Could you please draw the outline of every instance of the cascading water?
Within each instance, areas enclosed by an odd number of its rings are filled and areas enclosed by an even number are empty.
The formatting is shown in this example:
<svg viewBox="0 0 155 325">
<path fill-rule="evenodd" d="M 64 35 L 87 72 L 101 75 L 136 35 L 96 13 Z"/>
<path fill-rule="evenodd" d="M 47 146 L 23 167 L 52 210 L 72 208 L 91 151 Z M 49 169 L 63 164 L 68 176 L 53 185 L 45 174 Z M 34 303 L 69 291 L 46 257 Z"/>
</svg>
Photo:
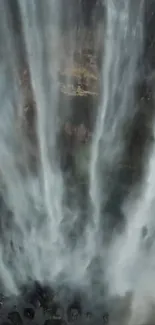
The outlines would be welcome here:
<svg viewBox="0 0 155 325">
<path fill-rule="evenodd" d="M 37 171 L 36 176 L 32 175 L 24 153 L 27 148 L 26 140 L 18 124 L 18 107 L 23 104 L 19 86 L 15 77 L 18 71 L 18 63 L 14 58 L 15 50 L 12 43 L 13 39 L 12 33 L 9 27 L 9 17 L 7 9 L 7 4 L 2 2 L 4 16 L 1 10 L 1 41 L 2 45 L 1 62 L 1 125 L 0 129 L 1 137 L 1 171 L 3 188 L 6 204 L 11 211 L 10 221 L 2 220 L 2 230 L 4 234 L 4 242 L 1 246 L 2 261 L 1 276 L 5 287 L 12 293 L 18 291 L 20 285 L 29 279 L 33 278 L 42 281 L 54 278 L 63 268 L 67 262 L 67 247 L 65 254 L 62 254 L 63 248 L 63 237 L 60 230 L 60 225 L 63 219 L 64 208 L 63 207 L 63 182 L 61 172 L 58 165 L 56 147 L 57 125 L 58 88 L 57 83 L 58 67 L 60 60 L 58 46 L 58 42 L 60 42 L 59 31 L 61 12 L 61 6 L 59 9 L 59 1 L 42 3 L 22 1 L 20 4 L 21 13 L 30 74 L 37 114 L 37 141 L 39 154 Z M 53 266 L 51 265 L 52 261 L 55 255 L 56 259 Z M 4 246 L 6 246 L 6 253 L 4 256 Z M 6 268 L 8 276 L 4 271 Z M 66 260 L 63 259 L 66 254 Z M 10 59 L 10 52 L 12 56 Z"/>
<path fill-rule="evenodd" d="M 118 165 L 123 158 L 126 145 L 124 135 L 126 126 L 131 125 L 135 114 L 139 108 L 136 93 L 136 88 L 139 81 L 139 71 L 140 59 L 143 49 L 143 24 L 144 0 L 139 1 L 131 0 L 107 0 L 105 4 L 104 44 L 103 51 L 102 84 L 99 108 L 96 115 L 96 124 L 92 142 L 89 169 L 89 191 L 88 210 L 84 232 L 78 234 L 76 244 L 69 241 L 66 232 L 75 227 L 81 211 L 81 206 L 75 209 L 69 207 L 65 200 L 66 196 L 66 184 L 60 162 L 58 142 L 60 127 L 65 116 L 71 113 L 72 107 L 61 114 L 58 109 L 60 92 L 59 83 L 59 72 L 64 54 L 62 38 L 63 0 L 51 0 L 41 1 L 19 0 L 18 4 L 21 17 L 22 32 L 25 48 L 36 114 L 35 126 L 36 138 L 35 146 L 37 159 L 34 172 L 31 168 L 29 161 L 29 155 L 30 141 L 24 133 L 21 122 L 24 102 L 24 94 L 19 83 L 20 75 L 20 69 L 11 26 L 7 0 L 1 0 L 0 9 L 0 98 L 1 102 L 0 115 L 0 155 L 1 199 L 0 242 L 0 277 L 4 290 L 8 294 L 18 294 L 22 285 L 36 280 L 43 284 L 47 283 L 51 286 L 64 283 L 76 289 L 86 289 L 91 297 L 106 287 L 106 298 L 101 295 L 98 300 L 104 300 L 108 305 L 112 298 L 117 295 L 123 299 L 128 292 L 132 292 L 133 296 L 130 321 L 123 319 L 123 325 L 127 324 L 136 325 L 142 324 L 145 315 L 144 302 L 147 295 L 147 304 L 154 302 L 154 293 L 150 283 L 143 285 L 149 277 L 153 282 L 154 268 L 153 256 L 154 244 L 152 239 L 154 235 L 153 208 L 153 175 L 154 147 L 150 156 L 150 161 L 139 199 L 134 201 L 132 193 L 123 212 L 125 217 L 125 228 L 121 234 L 114 234 L 111 228 L 111 240 L 107 243 L 105 239 L 108 229 L 106 206 L 110 196 L 113 185 L 109 185 L 109 174 L 116 175 L 118 171 Z M 75 41 L 72 35 L 70 40 L 73 63 Z M 147 226 L 146 231 L 146 243 L 142 243 L 141 230 Z M 95 291 L 93 279 L 97 279 L 100 288 Z M 136 312 L 136 307 L 140 308 L 141 303 L 143 307 L 143 314 Z M 80 4 L 78 0 L 74 10 L 80 12 Z M 117 324 L 121 320 L 111 319 L 112 324 Z M 144 267 L 146 261 L 151 267 Z M 91 268 L 92 264 L 97 269 Z"/>
<path fill-rule="evenodd" d="M 106 179 L 108 174 L 115 169 L 121 160 L 125 144 L 124 141 L 124 128 L 133 118 L 137 109 L 135 98 L 135 88 L 138 75 L 138 71 L 137 66 L 140 53 L 141 55 L 143 35 L 143 1 L 136 3 L 133 1 L 115 1 L 107 1 L 106 6 L 107 11 L 106 20 L 106 29 L 104 39 L 103 81 L 103 89 L 99 111 L 97 118 L 96 129 L 92 149 L 92 157 L 90 167 L 90 196 L 93 204 L 94 214 L 94 225 L 97 231 L 100 226 L 101 206 L 107 198 L 108 194 L 107 182 Z"/>
</svg>

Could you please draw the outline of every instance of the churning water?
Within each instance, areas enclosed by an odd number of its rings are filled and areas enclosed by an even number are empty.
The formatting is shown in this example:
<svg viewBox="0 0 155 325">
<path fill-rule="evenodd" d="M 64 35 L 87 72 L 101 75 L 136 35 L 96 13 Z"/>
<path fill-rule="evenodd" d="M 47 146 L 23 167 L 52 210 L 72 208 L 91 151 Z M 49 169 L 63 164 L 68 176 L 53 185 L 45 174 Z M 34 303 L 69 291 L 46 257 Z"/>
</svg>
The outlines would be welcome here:
<svg viewBox="0 0 155 325">
<path fill-rule="evenodd" d="M 155 272 L 154 259 L 154 157 L 154 146 L 146 163 L 147 167 L 140 190 L 134 189 L 121 208 L 126 224 L 120 233 L 110 228 L 108 221 L 110 217 L 106 211 L 106 205 L 111 193 L 111 184 L 108 177 L 111 173 L 114 178 L 125 151 L 124 129 L 131 123 L 138 109 L 136 88 L 139 81 L 139 70 L 140 60 L 143 50 L 143 23 L 144 5 L 143 0 L 107 0 L 105 4 L 105 20 L 103 27 L 104 47 L 100 102 L 98 109 L 96 107 L 96 124 L 92 142 L 89 168 L 88 211 L 84 231 L 78 234 L 74 243 L 68 239 L 69 232 L 76 227 L 77 221 L 81 214 L 81 206 L 74 208 L 66 202 L 66 183 L 59 159 L 58 137 L 63 117 L 58 110 L 59 98 L 59 71 L 64 53 L 62 38 L 63 1 L 55 0 L 38 1 L 22 0 L 18 1 L 24 43 L 36 113 L 35 127 L 36 131 L 35 143 L 37 160 L 33 171 L 29 159 L 31 143 L 22 127 L 24 96 L 20 83 L 20 69 L 7 1 L 1 0 L 0 8 L 0 164 L 1 215 L 0 226 L 0 277 L 3 288 L 7 294 L 18 294 L 22 285 L 34 280 L 52 285 L 66 284 L 73 288 L 81 288 L 93 296 L 100 295 L 94 299 L 102 300 L 102 286 L 107 295 L 103 299 L 108 303 L 114 296 L 128 301 L 127 305 L 131 307 L 131 317 L 115 319 L 112 324 L 127 324 L 138 325 L 144 323 L 155 300 L 155 294 L 153 281 Z M 72 36 L 70 43 L 74 54 L 75 40 Z M 80 12 L 80 1 L 73 10 Z M 64 107 L 67 115 L 73 109 Z M 143 237 L 142 230 L 147 233 Z M 107 231 L 110 235 L 107 241 Z"/>
</svg>

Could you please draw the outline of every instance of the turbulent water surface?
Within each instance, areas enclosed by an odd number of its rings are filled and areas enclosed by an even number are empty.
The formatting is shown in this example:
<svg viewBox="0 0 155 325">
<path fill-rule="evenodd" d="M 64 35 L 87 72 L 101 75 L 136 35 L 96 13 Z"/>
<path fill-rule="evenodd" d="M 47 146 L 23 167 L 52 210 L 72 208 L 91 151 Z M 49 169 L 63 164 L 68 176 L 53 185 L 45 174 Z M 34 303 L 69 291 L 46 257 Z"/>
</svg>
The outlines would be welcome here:
<svg viewBox="0 0 155 325">
<path fill-rule="evenodd" d="M 145 5 L 144 0 L 108 0 L 104 2 L 104 21 L 100 25 L 100 33 L 103 37 L 100 95 L 99 105 L 95 108 L 96 120 L 91 145 L 89 144 L 90 159 L 83 160 L 87 171 L 87 182 L 82 199 L 77 201 L 78 190 L 70 188 L 72 183 L 67 180 L 62 167 L 59 140 L 60 129 L 66 118 L 73 113 L 74 107 L 65 105 L 60 111 L 59 106 L 60 87 L 59 82 L 59 72 L 66 53 L 66 46 L 69 50 L 70 62 L 72 63 L 77 40 L 78 24 L 74 23 L 74 17 L 83 24 L 81 1 L 77 1 L 73 6 L 69 6 L 69 1 L 57 0 L 20 0 L 16 2 L 15 12 L 19 11 L 20 27 L 22 38 L 22 51 L 19 50 L 18 38 L 14 31 L 12 13 L 13 8 L 9 1 L 1 0 L 0 5 L 0 172 L 0 217 L 0 277 L 2 292 L 7 296 L 20 296 L 23 286 L 28 286 L 35 281 L 55 289 L 68 287 L 71 292 L 82 292 L 82 298 L 91 308 L 104 305 L 110 313 L 109 325 L 153 325 L 152 312 L 155 301 L 154 278 L 155 273 L 154 252 L 155 247 L 154 242 L 155 231 L 154 226 L 154 173 L 155 149 L 153 144 L 148 152 L 142 179 L 139 185 L 130 187 L 130 191 L 121 199 L 119 184 L 119 166 L 125 156 L 127 144 L 126 131 L 130 132 L 132 123 L 141 106 L 138 92 L 142 74 L 142 60 L 144 49 L 145 26 L 144 21 Z M 32 96 L 35 103 L 34 137 L 28 136 L 23 125 L 25 92 Z M 21 70 L 22 62 L 26 62 L 29 71 L 30 89 L 24 89 L 21 85 Z M 68 44 L 65 44 L 63 31 L 71 28 Z M 152 123 L 152 131 L 154 136 L 154 123 Z M 109 320 L 106 316 L 101 322 Z"/>
</svg>

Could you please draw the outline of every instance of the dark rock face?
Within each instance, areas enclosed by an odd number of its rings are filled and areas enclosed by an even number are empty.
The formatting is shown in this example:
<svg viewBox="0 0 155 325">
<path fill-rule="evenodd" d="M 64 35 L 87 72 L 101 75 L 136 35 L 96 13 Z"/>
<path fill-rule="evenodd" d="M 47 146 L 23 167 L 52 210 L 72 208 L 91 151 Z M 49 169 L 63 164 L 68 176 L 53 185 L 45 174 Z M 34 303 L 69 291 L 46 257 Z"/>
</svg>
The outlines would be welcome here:
<svg viewBox="0 0 155 325">
<path fill-rule="evenodd" d="M 103 19 L 104 13 L 104 6 L 103 1 L 99 0 L 82 0 L 81 3 L 83 15 L 83 19 L 86 26 L 91 27 L 93 22 L 94 14 L 97 21 L 101 19 Z"/>
<path fill-rule="evenodd" d="M 35 315 L 35 312 L 33 308 L 25 308 L 24 311 L 24 317 L 31 320 L 34 319 Z"/>
<path fill-rule="evenodd" d="M 26 288 L 30 295 L 27 295 L 25 287 L 25 293 L 18 297 L 15 305 L 9 301 L 9 303 L 4 303 L 1 311 L 0 312 L 0 325 L 66 325 L 70 325 L 68 324 L 77 325 L 99 325 L 108 324 L 108 314 L 103 312 L 105 309 L 105 305 L 103 308 L 99 307 L 99 309 L 95 303 L 94 306 L 91 302 L 91 308 L 86 297 L 86 299 L 80 294 L 72 295 L 70 289 L 65 288 L 66 299 L 63 290 L 61 291 L 61 288 L 55 292 L 49 288 L 42 286 L 37 283 L 31 288 Z M 39 299 L 41 296 L 41 302 L 40 306 L 35 307 L 30 304 L 29 297 L 33 295 Z M 50 301 L 50 307 L 48 303 L 48 309 L 44 308 L 45 305 L 47 308 L 47 295 L 48 297 L 48 302 Z M 63 292 L 61 296 L 60 291 Z M 39 298 L 37 297 L 39 292 Z"/>
<path fill-rule="evenodd" d="M 65 323 L 63 321 L 54 319 L 49 319 L 45 321 L 44 325 L 65 325 Z"/>
<path fill-rule="evenodd" d="M 63 319 L 64 315 L 64 311 L 62 307 L 59 303 L 53 302 L 53 304 L 51 304 L 50 309 L 47 311 L 50 313 L 51 317 L 58 320 L 61 319 L 59 320 Z"/>
<path fill-rule="evenodd" d="M 109 314 L 108 313 L 104 313 L 103 318 L 103 325 L 108 325 L 109 321 Z"/>
<path fill-rule="evenodd" d="M 21 68 L 25 65 L 26 59 L 25 48 L 23 35 L 22 30 L 22 25 L 18 0 L 10 1 L 12 0 L 6 0 L 5 3 L 6 7 L 8 8 L 8 12 L 7 12 L 10 25 L 12 28 L 12 34 L 14 38 L 14 42 L 16 54 L 18 58 L 18 62 Z"/>
<path fill-rule="evenodd" d="M 33 305 L 34 308 L 39 308 L 41 305 L 40 299 L 37 293 L 33 292 L 29 294 L 28 298 L 28 302 Z"/>
<path fill-rule="evenodd" d="M 26 298 L 28 302 L 32 304 L 35 308 L 39 308 L 40 307 L 46 310 L 50 309 L 53 299 L 53 294 L 52 290 L 48 287 L 41 288 L 43 287 L 37 282 L 35 282 L 33 290 L 28 293 L 27 298 Z"/>
<path fill-rule="evenodd" d="M 145 23 L 144 32 L 144 59 L 146 71 L 147 74 L 151 73 L 155 68 L 155 1 L 153 0 L 148 0 L 150 1 L 145 1 L 145 8 L 144 25 Z"/>
<path fill-rule="evenodd" d="M 23 323 L 22 319 L 19 313 L 20 312 L 15 311 L 14 312 L 10 312 L 8 315 L 8 319 L 12 322 L 13 325 L 22 325 Z"/>
<path fill-rule="evenodd" d="M 81 316 L 82 314 L 82 310 L 79 302 L 77 301 L 73 302 L 69 307 L 68 305 L 67 313 L 67 317 L 69 322 L 73 322 L 78 320 Z"/>
</svg>

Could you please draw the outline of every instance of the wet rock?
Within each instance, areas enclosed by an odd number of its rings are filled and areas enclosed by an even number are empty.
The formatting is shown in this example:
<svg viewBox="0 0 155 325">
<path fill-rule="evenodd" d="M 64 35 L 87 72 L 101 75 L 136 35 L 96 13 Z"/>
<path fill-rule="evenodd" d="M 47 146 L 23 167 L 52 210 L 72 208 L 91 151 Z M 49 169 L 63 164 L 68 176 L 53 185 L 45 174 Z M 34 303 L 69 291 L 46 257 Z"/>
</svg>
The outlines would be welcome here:
<svg viewBox="0 0 155 325">
<path fill-rule="evenodd" d="M 34 308 L 39 308 L 41 305 L 39 298 L 37 294 L 33 293 L 34 294 L 29 295 L 28 300 L 29 303 L 33 305 Z"/>
<path fill-rule="evenodd" d="M 72 307 L 69 314 L 69 319 L 70 321 L 74 321 L 77 320 L 79 316 L 79 312 L 77 308 L 74 308 Z"/>
<path fill-rule="evenodd" d="M 23 323 L 22 319 L 19 313 L 20 312 L 15 311 L 14 312 L 10 312 L 8 315 L 8 319 L 12 322 L 13 325 L 22 325 Z"/>
<path fill-rule="evenodd" d="M 81 307 L 79 303 L 79 301 L 78 303 L 77 301 L 73 303 L 68 307 L 67 312 L 67 317 L 69 322 L 75 321 L 81 317 L 82 312 Z"/>
<path fill-rule="evenodd" d="M 49 319 L 50 320 L 46 320 L 44 324 L 45 325 L 53 325 L 53 320 Z"/>
<path fill-rule="evenodd" d="M 43 287 L 38 283 L 36 283 L 35 286 L 33 293 L 33 295 L 31 297 L 31 304 L 33 301 L 33 305 L 37 304 L 41 306 L 44 310 L 45 311 L 49 309 L 51 309 L 52 304 L 54 295 L 53 291 L 48 287 Z"/>
<path fill-rule="evenodd" d="M 35 315 L 35 312 L 33 308 L 25 308 L 24 311 L 24 317 L 28 319 L 32 319 L 30 320 L 34 319 Z"/>
<path fill-rule="evenodd" d="M 86 314 L 86 318 L 89 320 L 93 319 L 92 318 L 92 313 L 91 312 L 87 312 Z"/>
<path fill-rule="evenodd" d="M 64 311 L 62 307 L 57 303 L 53 303 L 50 310 L 50 314 L 53 319 L 62 319 L 64 315 Z"/>
<path fill-rule="evenodd" d="M 147 226 L 143 226 L 142 229 L 142 238 L 145 239 L 146 238 L 148 234 L 148 230 Z"/>
<path fill-rule="evenodd" d="M 106 311 L 103 316 L 103 325 L 108 325 L 109 323 L 109 315 Z"/>
<path fill-rule="evenodd" d="M 3 295 L 0 295 L 0 310 L 2 308 L 4 303 L 4 299 Z"/>
<path fill-rule="evenodd" d="M 81 144 L 75 147 L 74 151 L 74 155 L 75 167 L 76 174 L 79 178 L 86 179 L 84 180 L 88 179 L 89 164 L 90 160 L 90 150 L 91 144 L 89 143 Z"/>
<path fill-rule="evenodd" d="M 65 325 L 65 323 L 61 320 L 53 319 L 49 319 L 45 321 L 44 324 L 45 325 Z"/>
<path fill-rule="evenodd" d="M 30 304 L 36 309 L 40 307 L 40 296 L 38 294 L 36 287 L 36 285 L 32 287 L 31 286 L 29 287 L 25 286 L 25 288 L 23 285 L 22 291 L 22 295 L 25 302 Z"/>
</svg>

